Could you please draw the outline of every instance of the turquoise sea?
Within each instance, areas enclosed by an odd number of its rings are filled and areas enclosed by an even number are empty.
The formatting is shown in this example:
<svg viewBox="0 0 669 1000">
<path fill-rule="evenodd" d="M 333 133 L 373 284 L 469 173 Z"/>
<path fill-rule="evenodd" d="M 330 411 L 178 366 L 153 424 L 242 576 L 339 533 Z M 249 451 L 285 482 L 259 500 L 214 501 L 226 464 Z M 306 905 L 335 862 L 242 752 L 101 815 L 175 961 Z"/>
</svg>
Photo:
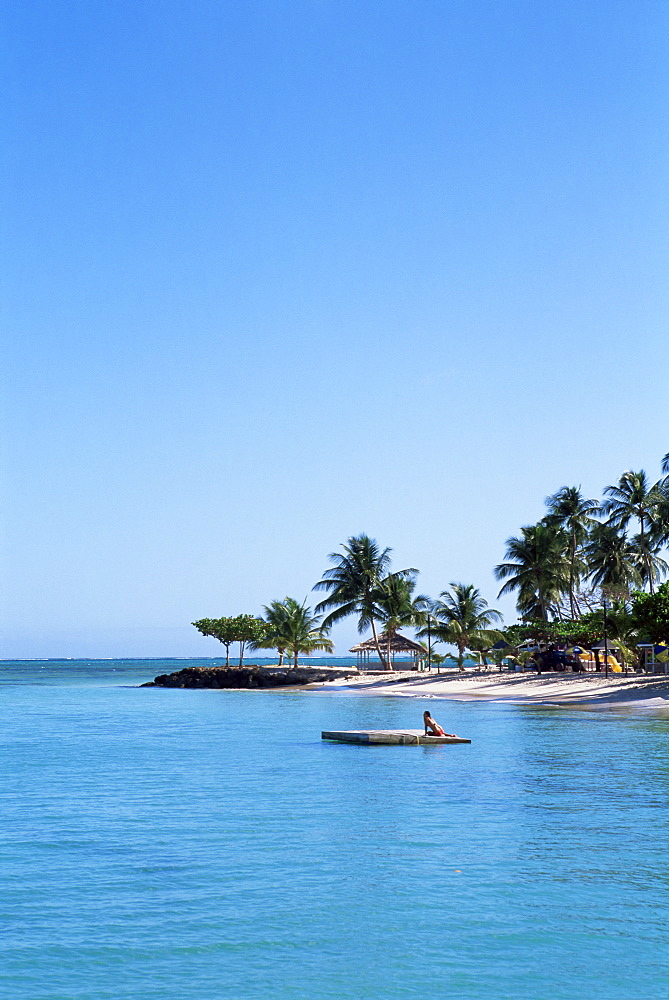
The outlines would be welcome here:
<svg viewBox="0 0 669 1000">
<path fill-rule="evenodd" d="M 669 718 L 641 709 L 586 710 L 327 693 L 145 689 L 135 686 L 189 661 L 19 661 L 0 663 L 3 763 L 0 780 L 0 996 L 5 1000 L 346 1000 L 394 1000 L 440 996 L 461 1000 L 666 1000 L 669 995 Z M 365 747 L 322 743 L 321 729 L 418 726 L 426 706 L 445 727 L 472 738 L 473 744 L 447 747 Z"/>
</svg>

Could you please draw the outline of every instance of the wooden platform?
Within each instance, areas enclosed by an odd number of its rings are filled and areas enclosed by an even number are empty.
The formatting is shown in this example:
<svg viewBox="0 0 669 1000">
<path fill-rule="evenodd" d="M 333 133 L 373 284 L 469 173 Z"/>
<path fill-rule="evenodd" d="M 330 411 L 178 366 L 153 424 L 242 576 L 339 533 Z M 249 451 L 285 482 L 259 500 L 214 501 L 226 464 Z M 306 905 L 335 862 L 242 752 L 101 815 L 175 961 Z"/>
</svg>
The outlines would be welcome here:
<svg viewBox="0 0 669 1000">
<path fill-rule="evenodd" d="M 415 745 L 470 744 L 471 740 L 457 736 L 425 736 L 423 730 L 368 730 L 364 731 L 325 731 L 321 733 L 322 739 L 340 742 L 360 744 Z"/>
</svg>

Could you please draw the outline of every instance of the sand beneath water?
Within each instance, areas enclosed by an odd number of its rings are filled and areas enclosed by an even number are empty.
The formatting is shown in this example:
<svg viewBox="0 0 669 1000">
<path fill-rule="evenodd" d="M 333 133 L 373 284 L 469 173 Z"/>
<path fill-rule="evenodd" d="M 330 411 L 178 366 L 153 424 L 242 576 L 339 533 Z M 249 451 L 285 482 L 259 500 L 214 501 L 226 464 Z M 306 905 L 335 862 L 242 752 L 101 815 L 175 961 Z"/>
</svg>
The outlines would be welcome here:
<svg viewBox="0 0 669 1000">
<path fill-rule="evenodd" d="M 429 673 L 404 672 L 364 674 L 358 677 L 328 682 L 326 686 L 362 694 L 387 695 L 467 701 L 472 700 L 491 700 L 510 703 L 606 705 L 642 704 L 648 707 L 663 707 L 669 710 L 669 675 L 622 675 L 585 674 L 545 673 L 540 676 L 528 673 L 467 672 L 455 676 L 451 673 L 438 675 L 433 671 Z"/>
</svg>

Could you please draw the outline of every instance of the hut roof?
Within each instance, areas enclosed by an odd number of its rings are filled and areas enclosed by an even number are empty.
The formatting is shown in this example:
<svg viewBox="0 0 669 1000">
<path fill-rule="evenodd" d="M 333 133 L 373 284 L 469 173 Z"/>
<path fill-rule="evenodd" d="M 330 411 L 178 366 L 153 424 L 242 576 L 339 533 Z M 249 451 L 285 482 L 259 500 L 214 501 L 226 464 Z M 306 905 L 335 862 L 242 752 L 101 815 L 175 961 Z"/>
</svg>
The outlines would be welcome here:
<svg viewBox="0 0 669 1000">
<path fill-rule="evenodd" d="M 391 654 L 409 652 L 411 653 L 425 655 L 426 651 L 424 647 L 417 643 L 398 633 L 393 633 L 390 639 L 390 646 Z M 354 653 L 365 652 L 376 652 L 376 647 L 373 637 L 352 647 L 349 651 Z M 388 641 L 388 633 L 383 633 L 377 637 L 383 651 L 387 651 Z"/>
</svg>

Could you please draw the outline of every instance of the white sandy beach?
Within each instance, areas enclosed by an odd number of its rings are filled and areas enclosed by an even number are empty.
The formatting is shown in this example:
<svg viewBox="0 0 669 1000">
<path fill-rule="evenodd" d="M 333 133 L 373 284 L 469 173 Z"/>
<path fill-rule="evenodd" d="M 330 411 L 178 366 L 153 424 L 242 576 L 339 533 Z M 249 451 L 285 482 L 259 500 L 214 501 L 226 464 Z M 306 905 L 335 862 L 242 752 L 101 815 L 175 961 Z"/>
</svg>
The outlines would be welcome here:
<svg viewBox="0 0 669 1000">
<path fill-rule="evenodd" d="M 547 674 L 475 672 L 455 675 L 450 672 L 446 674 L 406 672 L 362 674 L 358 677 L 329 682 L 324 686 L 364 694 L 405 697 L 435 698 L 462 701 L 471 700 L 491 700 L 510 703 L 559 704 L 580 704 L 594 706 L 638 703 L 648 707 L 669 709 L 669 675 L 614 675 L 554 673 Z"/>
</svg>

